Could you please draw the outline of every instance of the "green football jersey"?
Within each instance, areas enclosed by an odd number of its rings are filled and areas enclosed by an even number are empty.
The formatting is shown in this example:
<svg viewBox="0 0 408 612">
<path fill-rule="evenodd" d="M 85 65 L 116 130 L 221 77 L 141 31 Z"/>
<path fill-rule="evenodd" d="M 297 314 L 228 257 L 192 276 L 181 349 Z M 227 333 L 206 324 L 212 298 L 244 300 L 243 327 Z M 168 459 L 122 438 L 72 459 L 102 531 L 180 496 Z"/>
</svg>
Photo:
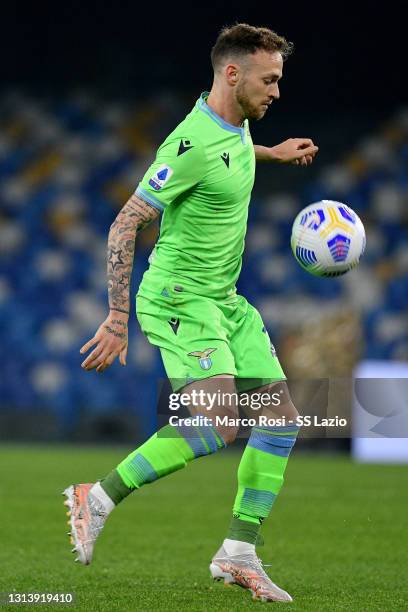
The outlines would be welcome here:
<svg viewBox="0 0 408 612">
<path fill-rule="evenodd" d="M 250 197 L 255 177 L 255 155 L 247 119 L 240 128 L 227 123 L 206 104 L 208 93 L 204 92 L 192 110 L 167 138 L 157 151 L 157 156 L 137 188 L 136 194 L 163 212 L 159 238 L 149 259 L 150 266 L 143 279 L 139 292 L 148 287 L 150 281 L 163 280 L 163 287 L 167 283 L 184 288 L 190 292 L 218 299 L 224 299 L 236 294 L 235 286 L 240 272 Z"/>
</svg>

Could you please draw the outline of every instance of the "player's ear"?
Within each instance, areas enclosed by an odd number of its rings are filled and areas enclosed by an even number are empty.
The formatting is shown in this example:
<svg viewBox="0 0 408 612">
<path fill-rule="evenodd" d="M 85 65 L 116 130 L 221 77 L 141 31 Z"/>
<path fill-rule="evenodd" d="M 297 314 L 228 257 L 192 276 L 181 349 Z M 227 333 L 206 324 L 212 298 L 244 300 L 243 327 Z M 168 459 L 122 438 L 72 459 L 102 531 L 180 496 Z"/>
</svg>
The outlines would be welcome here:
<svg viewBox="0 0 408 612">
<path fill-rule="evenodd" d="M 228 84 L 232 85 L 233 87 L 238 82 L 239 76 L 239 67 L 235 64 L 228 64 L 225 68 L 225 73 Z"/>
</svg>

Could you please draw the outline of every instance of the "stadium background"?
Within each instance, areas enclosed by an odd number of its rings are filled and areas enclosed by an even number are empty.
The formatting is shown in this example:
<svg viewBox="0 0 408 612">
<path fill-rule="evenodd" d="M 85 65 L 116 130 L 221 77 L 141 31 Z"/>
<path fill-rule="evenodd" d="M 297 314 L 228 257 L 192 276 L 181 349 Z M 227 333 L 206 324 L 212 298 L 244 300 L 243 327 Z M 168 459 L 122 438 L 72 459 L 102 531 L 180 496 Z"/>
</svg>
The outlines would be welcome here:
<svg viewBox="0 0 408 612">
<path fill-rule="evenodd" d="M 109 226 L 139 181 L 161 141 L 190 109 L 202 90 L 211 88 L 209 50 L 221 25 L 239 20 L 271 25 L 295 42 L 296 50 L 285 66 L 280 98 L 264 120 L 252 126 L 254 143 L 273 144 L 292 136 L 311 136 L 321 149 L 312 168 L 258 166 L 239 291 L 260 309 L 289 378 L 349 377 L 360 358 L 406 360 L 408 356 L 408 288 L 407 197 L 408 109 L 403 104 L 403 79 L 399 78 L 398 36 L 391 12 L 379 16 L 371 29 L 366 27 L 364 13 L 337 15 L 333 22 L 327 9 L 307 24 L 307 11 L 295 13 L 280 7 L 278 13 L 241 9 L 235 4 L 235 11 L 211 9 L 198 21 L 193 10 L 157 9 L 142 28 L 137 13 L 129 8 L 126 20 L 112 7 L 96 13 L 89 7 L 35 10 L 16 8 L 3 37 L 3 73 L 0 101 L 0 302 L 1 308 L 0 339 L 4 356 L 0 386 L 1 439 L 101 440 L 134 442 L 153 431 L 157 380 L 164 375 L 158 352 L 144 340 L 135 318 L 131 317 L 128 368 L 116 364 L 102 376 L 81 371 L 78 349 L 94 332 L 106 314 L 105 250 Z M 324 197 L 345 201 L 359 213 L 367 228 L 367 250 L 359 269 L 340 279 L 316 279 L 302 271 L 291 256 L 289 241 L 291 222 L 302 206 Z M 132 286 L 136 290 L 158 232 L 154 225 L 138 237 Z M 393 41 L 380 40 L 380 33 L 393 31 Z"/>
<path fill-rule="evenodd" d="M 408 249 L 407 203 L 408 116 L 404 75 L 404 21 L 392 2 L 382 6 L 317 3 L 245 7 L 241 2 L 220 6 L 174 3 L 164 7 L 105 3 L 101 6 L 71 2 L 62 6 L 48 1 L 34 5 L 10 4 L 2 10 L 0 116 L 0 340 L 2 359 L 0 378 L 0 564 L 0 590 L 76 592 L 78 610 L 232 610 L 253 608 L 249 595 L 209 583 L 207 565 L 229 521 L 239 455 L 232 449 L 207 458 L 129 497 L 107 525 L 90 569 L 71 562 L 59 492 L 69 483 L 99 479 L 153 430 L 157 379 L 163 374 L 158 355 L 146 342 L 132 317 L 127 369 L 115 364 L 101 376 L 81 371 L 79 349 L 106 316 L 105 251 L 109 225 L 138 182 L 160 142 L 189 110 L 201 91 L 211 86 L 209 50 L 221 26 L 238 20 L 272 27 L 295 42 L 296 52 L 286 65 L 280 102 L 274 104 L 266 119 L 251 127 L 255 143 L 275 144 L 291 136 L 310 136 L 321 148 L 311 168 L 258 166 L 240 291 L 260 309 L 290 378 L 348 377 L 362 358 L 407 362 Z M 406 551 L 402 530 L 406 521 L 407 467 L 355 464 L 346 453 L 305 453 L 299 444 L 288 465 L 286 484 L 263 530 L 266 545 L 260 556 L 274 563 L 271 576 L 296 597 L 292 610 L 407 610 Z M 360 267 L 342 279 L 318 280 L 296 266 L 289 249 L 290 224 L 299 207 L 325 196 L 346 201 L 359 213 L 367 228 L 367 250 Z M 152 226 L 138 237 L 132 288 L 137 288 L 158 229 Z M 330 450 L 347 450 L 331 443 Z"/>
</svg>

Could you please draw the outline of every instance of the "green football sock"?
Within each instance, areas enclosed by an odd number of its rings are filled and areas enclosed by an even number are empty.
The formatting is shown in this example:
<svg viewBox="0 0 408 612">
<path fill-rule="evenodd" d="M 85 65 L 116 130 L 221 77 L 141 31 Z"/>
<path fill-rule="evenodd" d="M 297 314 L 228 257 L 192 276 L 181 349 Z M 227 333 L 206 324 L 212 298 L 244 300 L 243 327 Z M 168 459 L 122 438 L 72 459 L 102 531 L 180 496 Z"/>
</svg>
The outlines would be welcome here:
<svg viewBox="0 0 408 612">
<path fill-rule="evenodd" d="M 142 445 L 125 458 L 106 478 L 101 480 L 101 485 L 109 497 L 117 504 L 135 489 L 182 468 L 189 462 L 196 458 L 210 454 L 226 446 L 224 441 L 218 432 L 211 426 L 194 427 L 190 426 L 175 426 L 167 425 L 157 432 Z"/>
<path fill-rule="evenodd" d="M 242 514 L 239 516 L 242 518 L 237 518 L 235 515 L 232 517 L 227 536 L 228 539 L 242 541 L 247 542 L 253 544 L 259 543 L 259 532 L 261 524 L 260 525 L 259 519 L 256 523 L 250 520 L 244 520 L 244 515 Z"/>
<path fill-rule="evenodd" d="M 115 468 L 104 478 L 100 480 L 100 484 L 102 488 L 107 494 L 114 503 L 116 505 L 131 493 L 134 490 L 128 487 L 127 487 L 116 468 Z"/>
<path fill-rule="evenodd" d="M 255 544 L 260 525 L 269 514 L 283 483 L 285 470 L 291 450 L 295 442 L 299 428 L 295 426 L 287 426 L 285 427 L 257 427 L 253 428 L 238 469 L 238 489 L 233 508 L 233 518 L 228 536 L 229 539 L 242 540 Z M 244 527 L 246 522 L 249 527 Z"/>
</svg>

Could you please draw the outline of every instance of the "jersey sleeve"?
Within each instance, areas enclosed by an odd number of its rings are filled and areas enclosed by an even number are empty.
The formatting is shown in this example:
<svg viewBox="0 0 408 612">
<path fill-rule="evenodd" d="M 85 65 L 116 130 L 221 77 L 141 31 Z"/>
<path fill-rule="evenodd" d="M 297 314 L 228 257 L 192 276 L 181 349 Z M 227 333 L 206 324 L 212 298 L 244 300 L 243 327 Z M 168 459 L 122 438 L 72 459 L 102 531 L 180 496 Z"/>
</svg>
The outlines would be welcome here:
<svg viewBox="0 0 408 612">
<path fill-rule="evenodd" d="M 162 211 L 176 199 L 199 183 L 206 171 L 206 158 L 204 149 L 201 143 L 193 138 L 186 137 L 182 138 L 178 137 L 165 141 L 158 150 L 156 158 L 137 187 L 136 194 L 153 206 Z"/>
</svg>

